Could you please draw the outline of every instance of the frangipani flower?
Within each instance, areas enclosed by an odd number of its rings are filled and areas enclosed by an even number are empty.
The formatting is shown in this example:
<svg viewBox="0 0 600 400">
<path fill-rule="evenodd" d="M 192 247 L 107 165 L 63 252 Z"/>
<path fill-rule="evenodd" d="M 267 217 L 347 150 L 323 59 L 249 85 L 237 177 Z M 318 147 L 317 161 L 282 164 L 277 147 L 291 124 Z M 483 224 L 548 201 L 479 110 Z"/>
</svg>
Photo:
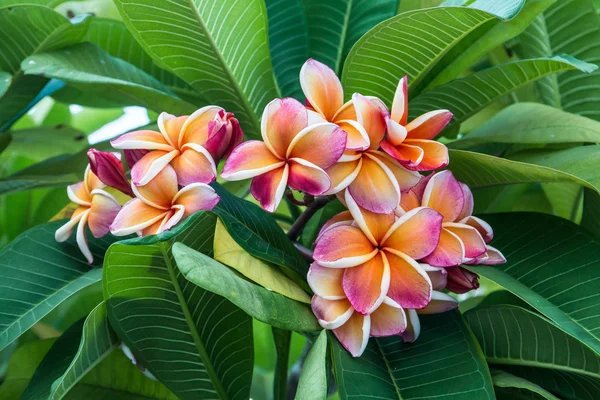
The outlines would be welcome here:
<svg viewBox="0 0 600 400">
<path fill-rule="evenodd" d="M 261 122 L 261 130 L 263 141 L 252 140 L 244 142 L 233 150 L 223 168 L 221 176 L 228 180 L 239 180 L 253 178 L 250 191 L 265 210 L 272 212 L 276 209 L 283 196 L 286 186 L 314 195 L 323 194 L 331 188 L 331 181 L 325 170 L 336 162 L 344 151 L 346 140 L 346 133 L 334 124 L 326 122 L 308 125 L 308 112 L 301 103 L 291 98 L 275 99 L 265 107 Z"/>
<path fill-rule="evenodd" d="M 134 195 L 131 189 L 131 186 L 125 174 L 125 170 L 120 158 L 116 154 L 109 152 L 103 152 L 96 149 L 90 149 L 87 154 L 89 160 L 89 164 L 92 171 L 105 185 L 115 188 L 123 193 L 133 197 Z"/>
<path fill-rule="evenodd" d="M 390 117 L 386 118 L 387 136 L 381 143 L 381 148 L 408 168 L 420 171 L 434 170 L 447 166 L 449 162 L 448 151 L 445 145 L 432 139 L 440 133 L 454 116 L 449 110 L 437 110 L 426 113 L 407 123 L 408 115 L 408 102 L 407 75 L 400 80 L 396 90 Z"/>
<path fill-rule="evenodd" d="M 90 166 L 88 165 L 82 182 L 68 186 L 67 191 L 69 199 L 79 206 L 72 215 L 70 220 L 56 231 L 55 236 L 56 241 L 64 243 L 69 237 L 77 224 L 76 241 L 81 251 L 91 265 L 93 261 L 93 256 L 87 243 L 85 226 L 88 225 L 93 236 L 97 238 L 102 237 L 108 233 L 110 225 L 113 221 L 121 207 L 116 199 L 111 194 L 101 189 L 105 186 L 91 170 Z"/>
<path fill-rule="evenodd" d="M 194 183 L 210 183 L 215 179 L 216 175 L 215 159 L 223 155 L 235 144 L 239 143 L 243 135 L 236 120 L 227 115 L 222 108 L 215 106 L 208 106 L 200 109 L 189 116 L 183 116 L 177 117 L 164 112 L 160 114 L 157 122 L 160 132 L 145 130 L 130 132 L 110 142 L 116 149 L 137 150 L 151 150 L 140 158 L 131 169 L 131 176 L 133 184 L 140 186 L 146 185 L 151 180 L 167 165 L 171 165 L 177 174 L 179 185 L 184 186 Z"/>
<path fill-rule="evenodd" d="M 387 296 L 402 308 L 424 308 L 431 299 L 431 280 L 423 269 L 415 260 L 424 258 L 434 250 L 439 240 L 442 217 L 438 212 L 428 208 L 417 208 L 396 219 L 394 214 L 376 214 L 360 208 L 350 194 L 346 191 L 346 202 L 353 220 L 338 220 L 327 227 L 320 235 L 317 241 L 313 256 L 315 261 L 308 275 L 309 284 L 317 295 L 326 299 L 346 298 L 358 314 L 367 315 L 376 310 Z M 341 276 L 343 292 L 340 293 L 339 287 L 329 283 L 337 281 Z"/>
<path fill-rule="evenodd" d="M 174 168 L 167 164 L 149 183 L 143 186 L 137 186 L 132 183 L 132 188 L 137 197 L 126 203 L 116 217 L 110 228 L 111 233 L 116 236 L 122 236 L 137 233 L 141 236 L 159 233 L 169 229 L 188 216 L 200 210 L 211 210 L 221 200 L 212 187 L 202 183 L 192 183 L 178 191 L 177 175 Z"/>
<path fill-rule="evenodd" d="M 472 290 L 479 288 L 478 275 L 462 267 L 459 266 L 455 267 L 450 267 L 446 268 L 447 273 L 448 275 L 446 287 L 448 290 L 454 293 L 461 294 L 466 293 Z"/>
<path fill-rule="evenodd" d="M 439 243 L 434 251 L 423 260 L 428 263 L 435 266 L 445 267 L 456 266 L 462 263 L 497 264 L 507 262 L 501 252 L 487 244 L 493 237 L 493 231 L 490 225 L 479 218 L 472 216 L 473 208 L 473 196 L 467 185 L 457 181 L 451 171 L 447 170 L 430 175 L 417 186 L 402 197 L 401 205 L 396 212 L 400 215 L 416 207 L 429 207 L 439 212 L 444 218 Z"/>
</svg>

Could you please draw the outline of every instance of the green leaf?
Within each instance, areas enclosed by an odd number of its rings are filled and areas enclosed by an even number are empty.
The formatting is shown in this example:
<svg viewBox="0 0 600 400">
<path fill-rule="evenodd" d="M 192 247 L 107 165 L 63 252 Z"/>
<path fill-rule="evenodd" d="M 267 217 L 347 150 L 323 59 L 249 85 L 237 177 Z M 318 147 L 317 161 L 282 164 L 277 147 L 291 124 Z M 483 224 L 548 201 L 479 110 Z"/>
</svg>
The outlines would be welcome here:
<svg viewBox="0 0 600 400">
<path fill-rule="evenodd" d="M 88 236 L 88 242 L 95 262 L 90 266 L 80 251 L 74 237 L 63 243 L 56 243 L 54 236 L 55 231 L 66 222 L 57 221 L 37 226 L 25 232 L 0 251 L 0 284 L 2 288 L 0 292 L 0 350 L 3 349 L 56 307 L 76 292 L 100 280 L 102 273 L 101 269 L 95 268 L 102 265 L 104 254 L 109 245 L 115 241 L 114 237 L 108 236 L 98 239 Z"/>
<path fill-rule="evenodd" d="M 0 107 L 3 111 L 0 115 L 0 132 L 6 131 L 18 119 L 25 114 L 38 95 L 44 88 L 49 81 L 45 78 L 38 76 L 22 76 L 13 82 L 6 92 L 0 99 Z"/>
<path fill-rule="evenodd" d="M 310 49 L 310 56 L 326 64 L 339 74 L 343 64 L 354 43 L 359 39 L 370 29 L 379 23 L 394 16 L 398 7 L 399 0 L 337 0 L 324 2 L 316 0 L 302 0 L 306 12 Z"/>
<path fill-rule="evenodd" d="M 325 399 L 327 396 L 328 371 L 326 367 L 327 361 L 327 333 L 324 329 L 319 335 L 313 344 L 309 352 L 303 365 L 299 380 L 296 396 L 296 400 L 304 400 Z"/>
<path fill-rule="evenodd" d="M 477 39 L 490 29 L 502 21 L 492 14 L 474 8 L 462 7 L 438 7 L 407 12 L 396 16 L 376 26 L 355 43 L 347 58 L 342 78 L 345 91 L 348 96 L 355 92 L 379 97 L 387 104 L 391 104 L 399 79 L 409 74 L 409 95 L 415 96 L 439 73 L 448 65 L 465 54 L 473 43 L 478 44 Z M 522 3 L 524 0 L 509 0 L 503 3 Z"/>
<path fill-rule="evenodd" d="M 536 21 L 520 38 L 520 46 L 517 50 L 522 57 L 539 56 L 541 52 L 550 55 L 557 53 L 567 53 L 587 62 L 596 63 L 600 60 L 600 17 L 597 15 L 591 0 L 562 0 L 557 2 L 547 10 Z M 545 86 L 538 85 L 538 90 L 546 103 L 554 106 L 561 107 L 566 111 L 588 117 L 600 121 L 600 113 L 598 105 L 600 98 L 600 72 L 596 72 L 590 75 L 584 75 L 577 71 L 572 71 L 557 76 L 556 80 L 539 82 Z"/>
<path fill-rule="evenodd" d="M 287 396 L 288 368 L 291 338 L 291 331 L 277 328 L 278 327 L 272 327 L 272 333 L 275 345 L 276 354 L 277 354 L 274 372 L 273 395 L 274 400 L 285 400 L 289 397 Z"/>
<path fill-rule="evenodd" d="M 515 61 L 481 71 L 439 86 L 416 97 L 411 103 L 409 111 L 410 119 L 427 112 L 438 109 L 449 109 L 455 116 L 446 129 L 451 130 L 454 125 L 459 124 L 497 99 L 528 83 L 545 76 L 556 73 L 576 69 L 585 73 L 589 73 L 597 69 L 595 65 L 586 63 L 566 55 L 549 58 Z"/>
<path fill-rule="evenodd" d="M 274 218 L 257 205 L 245 200 L 236 197 L 224 189 L 221 185 L 212 184 L 221 199 L 213 211 L 217 214 L 229 233 L 238 244 L 251 255 L 267 262 L 283 267 L 283 271 L 298 284 L 305 289 L 309 289 L 306 280 L 306 275 L 308 271 L 308 263 L 297 250 L 279 226 Z"/>
<path fill-rule="evenodd" d="M 600 239 L 600 197 L 598 193 L 588 188 L 584 188 L 583 216 L 582 217 L 581 226 L 583 227 L 593 234 L 596 238 Z"/>
<path fill-rule="evenodd" d="M 82 132 L 66 125 L 57 125 L 55 126 L 45 126 L 11 131 L 13 139 L 8 150 L 12 156 L 16 154 L 30 158 L 35 161 L 42 161 L 50 157 L 58 156 L 67 153 L 74 153 L 82 150 L 88 146 L 85 136 Z"/>
<path fill-rule="evenodd" d="M 311 300 L 310 296 L 299 286 L 284 274 L 276 267 L 250 255 L 233 240 L 220 220 L 216 224 L 214 244 L 214 259 L 234 269 L 249 279 L 266 288 L 289 298 L 295 300 L 310 304 Z"/>
<path fill-rule="evenodd" d="M 500 305 L 473 309 L 464 314 L 465 319 L 479 342 L 489 364 L 500 365 L 514 365 L 550 369 L 584 375 L 600 384 L 600 356 L 579 341 L 553 325 L 549 321 L 537 314 L 519 307 L 508 305 Z"/>
<path fill-rule="evenodd" d="M 182 400 L 204 397 L 231 399 L 247 399 L 249 395 L 253 358 L 251 318 L 224 298 L 204 290 L 188 282 L 176 267 L 171 251 L 172 243 L 180 241 L 200 251 L 211 254 L 216 218 L 212 213 L 201 212 L 192 216 L 170 231 L 155 235 L 125 241 L 111 246 L 106 255 L 103 280 L 104 296 L 111 325 L 118 335 L 131 349 L 138 361 Z"/>
<path fill-rule="evenodd" d="M 566 220 L 549 215 L 532 213 L 504 213 L 486 215 L 485 219 L 494 229 L 496 238 L 490 243 L 504 253 L 508 263 L 491 267 L 467 267 L 471 270 L 483 276 L 516 295 L 552 321 L 559 328 L 600 354 L 600 337 L 598 333 L 600 325 L 600 299 L 597 295 L 598 268 L 600 264 L 600 244 L 587 235 L 580 227 Z"/>
<path fill-rule="evenodd" d="M 288 96 L 302 101 L 304 97 L 301 89 L 299 79 L 300 68 L 309 56 L 308 43 L 307 23 L 302 0 L 265 0 L 269 23 L 268 23 L 270 51 L 273 62 L 273 66 L 282 96 Z"/>
<path fill-rule="evenodd" d="M 98 93 L 104 97 L 117 98 L 124 105 L 138 105 L 158 111 L 165 111 L 177 114 L 184 114 L 193 112 L 196 107 L 180 99 L 150 75 L 128 63 L 120 59 L 110 56 L 93 44 L 81 43 L 52 52 L 40 53 L 27 58 L 22 62 L 22 68 L 25 74 L 38 75 L 62 80 L 78 89 L 88 92 Z"/>
<path fill-rule="evenodd" d="M 535 103 L 517 103 L 506 108 L 492 118 L 482 126 L 470 132 L 461 139 L 450 143 L 449 147 L 457 149 L 465 149 L 487 143 L 547 144 L 552 143 L 595 143 L 600 142 L 600 123 L 593 120 L 559 110 L 553 107 Z"/>
<path fill-rule="evenodd" d="M 0 97 L 1 97 L 5 94 L 9 87 L 10 87 L 12 78 L 10 73 L 0 71 Z"/>
<path fill-rule="evenodd" d="M 254 318 L 273 326 L 281 329 L 299 331 L 317 331 L 321 329 L 310 308 L 305 304 L 300 303 L 256 285 L 238 276 L 227 267 L 211 258 L 180 243 L 176 243 L 173 247 L 173 253 L 179 269 L 187 280 L 204 289 L 222 296 L 229 300 Z"/>
<path fill-rule="evenodd" d="M 548 167 L 530 164 L 463 150 L 450 150 L 450 156 L 451 162 L 449 166 L 458 180 L 465 182 L 473 189 L 521 183 L 550 182 L 574 183 L 588 187 L 593 190 L 600 191 L 592 183 L 572 174 Z"/>
<path fill-rule="evenodd" d="M 5 134 L 0 134 L 0 154 L 5 150 L 12 141 L 12 135 L 9 133 L 3 133 Z"/>
<path fill-rule="evenodd" d="M 399 336 L 372 339 L 364 354 L 359 358 L 353 358 L 331 334 L 331 339 L 335 374 L 341 400 L 367 397 L 387 399 L 422 399 L 426 398 L 449 399 L 465 398 L 482 399 L 494 399 L 492 381 L 482 353 L 473 335 L 458 312 L 448 312 L 444 314 L 421 316 L 421 335 L 415 343 L 403 343 Z"/>
<path fill-rule="evenodd" d="M 3 379 L 3 383 L 0 386 L 0 398 L 5 399 L 18 399 L 28 385 L 34 372 L 55 341 L 53 338 L 48 340 L 36 341 L 25 344 L 16 349 L 9 362 L 6 375 Z"/>
<path fill-rule="evenodd" d="M 558 398 L 543 388 L 525 379 L 501 370 L 497 370 L 491 369 L 493 382 L 497 392 L 510 394 L 508 398 L 514 398 L 516 397 L 513 390 L 518 389 L 517 393 L 523 390 L 534 393 L 540 396 L 544 399 L 551 400 L 559 400 Z M 523 397 L 527 399 L 532 397 Z"/>
<path fill-rule="evenodd" d="M 258 137 L 260 132 L 259 119 L 265 105 L 278 95 L 268 45 L 266 8 L 262 0 L 244 0 L 241 4 L 235 0 L 201 0 L 193 2 L 169 2 L 157 7 L 154 0 L 116 0 L 115 3 L 126 25 L 146 51 L 161 66 L 170 70 L 204 95 L 209 103 L 218 104 L 236 115 L 248 137 Z M 229 29 L 222 29 L 226 24 Z"/>
</svg>

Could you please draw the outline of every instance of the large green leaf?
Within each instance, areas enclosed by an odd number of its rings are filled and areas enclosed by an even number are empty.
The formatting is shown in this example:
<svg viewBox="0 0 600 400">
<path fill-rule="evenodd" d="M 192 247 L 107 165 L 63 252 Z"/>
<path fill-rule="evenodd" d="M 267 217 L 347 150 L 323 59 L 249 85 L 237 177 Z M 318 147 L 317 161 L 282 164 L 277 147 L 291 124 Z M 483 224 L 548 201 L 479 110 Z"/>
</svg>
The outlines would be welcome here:
<svg viewBox="0 0 600 400">
<path fill-rule="evenodd" d="M 600 123 L 588 118 L 558 110 L 556 108 L 536 103 L 518 103 L 506 108 L 480 127 L 470 132 L 462 138 L 449 144 L 450 148 L 464 149 L 483 144 L 490 143 L 546 144 L 551 143 L 600 143 Z"/>
<path fill-rule="evenodd" d="M 581 342 L 565 333 L 537 314 L 519 307 L 508 305 L 500 305 L 472 309 L 467 312 L 464 316 L 472 331 L 479 342 L 489 364 L 502 365 L 512 365 L 550 369 L 560 372 L 564 371 L 583 375 L 600 383 L 600 356 L 595 353 Z"/>
<path fill-rule="evenodd" d="M 309 306 L 286 297 L 282 295 L 263 288 L 240 277 L 227 267 L 213 259 L 180 243 L 176 243 L 173 247 L 173 253 L 179 269 L 186 279 L 196 285 L 213 293 L 223 296 L 242 309 L 251 316 L 270 325 L 281 329 L 299 331 L 317 331 L 321 329 Z"/>
<path fill-rule="evenodd" d="M 414 118 L 426 112 L 438 109 L 448 109 L 455 115 L 447 129 L 462 122 L 497 99 L 528 83 L 540 78 L 554 73 L 572 70 L 577 70 L 587 73 L 594 71 L 598 66 L 580 61 L 569 56 L 556 56 L 551 58 L 547 58 L 517 61 L 490 68 L 437 87 L 418 96 L 411 102 L 409 110 L 410 117 Z"/>
<path fill-rule="evenodd" d="M 274 69 L 282 96 L 294 97 L 299 100 L 303 100 L 303 96 L 299 81 L 300 68 L 309 56 L 307 24 L 302 0 L 265 0 L 268 15 L 269 45 Z"/>
<path fill-rule="evenodd" d="M 10 86 L 12 78 L 10 74 L 9 73 L 0 71 L 0 97 L 2 97 L 6 92 Z"/>
<path fill-rule="evenodd" d="M 497 24 L 502 24 L 501 19 L 494 15 L 476 8 L 464 7 L 439 7 L 405 12 L 378 25 L 357 41 L 347 58 L 342 78 L 343 85 L 348 96 L 355 92 L 378 96 L 387 104 L 391 104 L 398 81 L 405 75 L 409 75 L 409 95 L 415 96 L 439 74 L 443 73 L 446 67 L 457 68 L 452 62 L 464 63 L 463 57 L 471 57 L 475 60 L 486 53 L 500 36 L 494 34 L 488 37 L 485 33 L 497 26 L 500 35 L 513 31 Z M 505 18 L 511 18 L 519 8 L 510 8 L 511 12 L 501 16 Z M 521 4 L 524 0 L 507 0 L 504 4 Z M 472 51 L 479 55 L 471 56 Z"/>
<path fill-rule="evenodd" d="M 116 0 L 115 3 L 124 21 L 137 40 L 159 65 L 169 69 L 201 93 L 210 103 L 217 104 L 236 114 L 246 134 L 251 137 L 258 137 L 260 130 L 258 121 L 265 105 L 279 94 L 274 78 L 268 44 L 266 7 L 263 0 L 207 0 L 185 1 L 181 0 L 163 3 L 158 8 L 155 0 Z"/>
<path fill-rule="evenodd" d="M 327 359 L 327 350 L 328 344 L 327 335 L 327 331 L 323 330 L 319 335 L 313 344 L 309 352 L 303 365 L 299 380 L 296 397 L 297 400 L 304 400 L 323 399 L 327 397 L 327 384 L 328 380 Z"/>
<path fill-rule="evenodd" d="M 302 0 L 306 12 L 310 49 L 310 56 L 328 65 L 339 74 L 345 59 L 353 45 L 370 29 L 379 23 L 394 16 L 398 7 L 399 0 L 334 0 L 325 2 L 317 0 Z"/>
<path fill-rule="evenodd" d="M 276 360 L 274 371 L 273 392 L 273 400 L 287 400 L 288 367 L 290 354 L 291 335 L 291 331 L 274 327 L 272 327 L 272 333 L 275 346 Z"/>
<path fill-rule="evenodd" d="M 583 214 L 582 218 L 581 225 L 593 234 L 596 238 L 600 239 L 600 197 L 598 193 L 588 188 L 584 188 L 584 193 Z"/>
<path fill-rule="evenodd" d="M 8 365 L 6 374 L 3 378 L 3 382 L 0 386 L 0 398 L 5 399 L 18 399 L 26 388 L 33 374 L 40 363 L 55 341 L 54 339 L 43 340 L 27 343 L 21 346 L 14 351 Z"/>
<path fill-rule="evenodd" d="M 308 263 L 299 253 L 272 216 L 255 204 L 232 195 L 220 185 L 214 183 L 213 186 L 221 198 L 218 204 L 213 211 L 218 215 L 230 234 L 239 245 L 251 255 L 268 262 L 281 266 L 284 272 L 296 282 L 306 289 L 308 288 L 305 278 L 308 271 Z"/>
<path fill-rule="evenodd" d="M 600 190 L 592 183 L 572 174 L 548 167 L 510 160 L 484 154 L 460 150 L 450 150 L 450 161 L 449 169 L 453 171 L 457 179 L 466 183 L 472 188 L 484 188 L 502 185 L 522 183 L 551 182 L 574 183 L 588 187 L 596 191 Z"/>
<path fill-rule="evenodd" d="M 0 251 L 0 284 L 2 288 L 0 292 L 0 349 L 4 348 L 57 306 L 76 292 L 100 280 L 103 271 L 95 267 L 102 265 L 104 254 L 108 246 L 116 240 L 111 235 L 96 239 L 88 235 L 88 240 L 95 262 L 90 266 L 78 248 L 74 237 L 63 243 L 57 243 L 54 238 L 54 232 L 66 221 L 57 221 L 37 226 L 25 232 Z"/>
<path fill-rule="evenodd" d="M 48 158 L 65 154 L 66 153 L 75 153 L 82 150 L 88 146 L 85 135 L 80 131 L 65 125 L 55 125 L 10 131 L 13 139 L 8 150 L 11 156 L 18 155 L 32 159 L 34 161 L 42 161 Z"/>
<path fill-rule="evenodd" d="M 572 222 L 545 214 L 527 213 L 486 214 L 485 219 L 494 228 L 495 236 L 492 245 L 502 251 L 508 263 L 491 267 L 467 267 L 516 295 L 551 320 L 559 328 L 600 354 L 600 298 L 597 293 L 600 263 L 600 244 Z"/>
<path fill-rule="evenodd" d="M 517 49 L 521 57 L 529 57 L 562 53 L 566 53 L 585 61 L 597 64 L 600 60 L 600 18 L 596 13 L 592 0 L 560 0 L 546 10 L 520 38 L 520 45 Z M 600 99 L 600 71 L 587 76 L 576 71 L 559 74 L 556 80 L 540 82 L 545 86 L 537 86 L 542 98 L 548 105 L 561 106 L 564 110 L 598 120 L 600 120 L 600 113 L 598 106 Z"/>
<path fill-rule="evenodd" d="M 415 343 L 403 343 L 399 336 L 372 339 L 365 352 L 360 358 L 353 358 L 332 335 L 331 339 L 335 374 L 340 396 L 344 400 L 351 398 L 412 399 L 422 399 L 426 398 L 449 399 L 467 398 L 478 399 L 494 399 L 494 394 L 490 374 L 482 352 L 473 335 L 458 312 L 448 312 L 444 314 L 421 316 L 421 335 Z"/>
<path fill-rule="evenodd" d="M 505 398 L 504 396 L 509 399 L 535 399 L 539 398 L 549 400 L 559 400 L 557 397 L 543 388 L 525 379 L 501 370 L 496 370 L 492 369 L 491 371 L 497 397 L 501 399 Z"/>
<path fill-rule="evenodd" d="M 88 92 L 97 93 L 105 97 L 118 99 L 124 105 L 140 105 L 158 112 L 165 111 L 176 114 L 188 114 L 194 111 L 196 107 L 180 99 L 154 78 L 143 71 L 124 61 L 109 55 L 95 45 L 87 43 L 82 43 L 51 52 L 39 53 L 29 57 L 23 61 L 22 68 L 25 74 L 39 75 L 62 80 L 78 89 Z"/>
<path fill-rule="evenodd" d="M 150 75 L 160 82 L 162 85 L 180 97 L 198 106 L 207 105 L 207 101 L 202 97 L 201 92 L 194 89 L 178 77 L 158 66 L 128 30 L 124 23 L 113 19 L 99 18 L 93 18 L 90 22 L 85 39 L 90 42 L 95 44 L 111 56 L 119 58 L 134 66 Z"/>
<path fill-rule="evenodd" d="M 211 254 L 216 218 L 213 214 L 200 212 L 194 215 L 172 230 L 161 234 L 126 241 L 111 246 L 107 253 L 104 267 L 103 286 L 110 322 L 120 338 L 129 346 L 141 364 L 146 367 L 177 396 L 182 399 L 196 399 L 201 396 L 213 398 L 236 399 L 247 399 L 249 394 L 253 360 L 251 318 L 224 298 L 204 290 L 186 280 L 177 268 L 171 253 L 171 246 L 176 240 L 207 254 Z"/>
</svg>

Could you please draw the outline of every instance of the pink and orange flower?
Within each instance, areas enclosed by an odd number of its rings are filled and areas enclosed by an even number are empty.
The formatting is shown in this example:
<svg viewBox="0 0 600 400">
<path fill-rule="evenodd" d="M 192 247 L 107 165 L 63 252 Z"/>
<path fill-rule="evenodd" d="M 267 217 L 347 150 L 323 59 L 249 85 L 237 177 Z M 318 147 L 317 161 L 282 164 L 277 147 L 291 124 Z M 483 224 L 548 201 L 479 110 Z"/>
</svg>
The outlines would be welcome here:
<svg viewBox="0 0 600 400">
<path fill-rule="evenodd" d="M 83 181 L 67 187 L 68 198 L 78 206 L 67 223 L 58 229 L 55 233 L 55 239 L 59 242 L 64 242 L 69 238 L 77 224 L 76 239 L 77 243 L 82 253 L 90 264 L 93 262 L 93 256 L 88 245 L 86 235 L 86 226 L 89 226 L 91 233 L 96 239 L 104 236 L 109 232 L 109 228 L 121 208 L 119 202 L 109 193 L 103 189 L 106 185 L 92 172 L 89 164 L 85 172 Z"/>
<path fill-rule="evenodd" d="M 159 132 L 147 130 L 134 131 L 121 136 L 110 142 L 114 148 L 129 150 L 150 150 L 134 164 L 131 170 L 132 181 L 135 185 L 144 186 L 169 164 L 173 167 L 177 175 L 179 185 L 184 186 L 194 183 L 211 183 L 216 177 L 216 162 L 236 145 L 242 141 L 243 135 L 238 123 L 231 113 L 226 113 L 222 108 L 215 106 L 208 106 L 200 109 L 189 116 L 183 116 L 177 117 L 167 113 L 161 113 L 158 119 Z"/>
<path fill-rule="evenodd" d="M 178 183 L 178 178 L 174 168 L 167 164 L 150 182 L 142 186 L 138 186 L 132 183 L 132 189 L 136 197 L 125 204 L 121 210 L 116 216 L 110 227 L 110 232 L 116 236 L 123 236 L 135 233 L 141 236 L 159 233 L 168 230 L 188 216 L 200 210 L 211 210 L 217 204 L 220 199 L 213 188 L 203 183 L 192 183 L 179 190 Z"/>
<path fill-rule="evenodd" d="M 386 117 L 387 135 L 385 140 L 381 141 L 381 148 L 390 155 L 408 168 L 420 171 L 426 171 L 439 169 L 448 165 L 449 161 L 448 151 L 445 145 L 433 140 L 445 127 L 454 116 L 449 110 L 435 110 L 422 115 L 408 123 L 408 90 L 407 85 L 408 77 L 406 76 L 400 80 L 394 96 L 390 117 Z"/>
<path fill-rule="evenodd" d="M 299 101 L 289 98 L 275 100 L 267 105 L 262 116 L 261 129 L 263 141 L 254 140 L 246 141 L 234 149 L 223 167 L 221 177 L 227 180 L 239 180 L 252 178 L 251 192 L 265 210 L 274 212 L 280 202 L 287 186 L 295 190 L 299 190 L 312 195 L 320 195 L 331 189 L 331 180 L 325 170 L 337 162 L 344 151 L 346 140 L 346 133 L 335 124 L 325 122 L 309 125 L 308 111 Z"/>
<path fill-rule="evenodd" d="M 447 170 L 430 175 L 403 196 L 401 204 L 396 213 L 401 215 L 413 209 L 421 207 L 429 207 L 439 212 L 444 217 L 439 242 L 434 251 L 423 260 L 433 266 L 448 267 L 457 266 L 461 264 L 483 264 L 492 265 L 506 262 L 502 253 L 488 244 L 493 239 L 493 231 L 490 225 L 481 219 L 472 215 L 474 205 L 472 193 L 466 184 L 457 181 L 451 171 Z"/>
</svg>

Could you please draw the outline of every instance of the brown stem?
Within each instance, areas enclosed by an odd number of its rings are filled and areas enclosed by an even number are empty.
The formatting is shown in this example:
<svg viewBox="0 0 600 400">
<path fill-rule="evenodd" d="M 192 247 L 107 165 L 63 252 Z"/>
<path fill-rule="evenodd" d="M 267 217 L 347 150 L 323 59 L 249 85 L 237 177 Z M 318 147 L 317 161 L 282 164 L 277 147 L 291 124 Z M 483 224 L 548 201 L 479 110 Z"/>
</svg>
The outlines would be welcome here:
<svg viewBox="0 0 600 400">
<path fill-rule="evenodd" d="M 309 262 L 313 262 L 314 261 L 313 256 L 313 251 L 297 242 L 294 242 L 294 245 L 304 258 L 306 258 Z"/>
<path fill-rule="evenodd" d="M 308 222 L 317 211 L 323 207 L 330 201 L 335 198 L 334 194 L 329 196 L 323 196 L 317 197 L 311 202 L 300 216 L 288 231 L 287 235 L 290 240 L 294 241 L 297 239 Z"/>
</svg>

